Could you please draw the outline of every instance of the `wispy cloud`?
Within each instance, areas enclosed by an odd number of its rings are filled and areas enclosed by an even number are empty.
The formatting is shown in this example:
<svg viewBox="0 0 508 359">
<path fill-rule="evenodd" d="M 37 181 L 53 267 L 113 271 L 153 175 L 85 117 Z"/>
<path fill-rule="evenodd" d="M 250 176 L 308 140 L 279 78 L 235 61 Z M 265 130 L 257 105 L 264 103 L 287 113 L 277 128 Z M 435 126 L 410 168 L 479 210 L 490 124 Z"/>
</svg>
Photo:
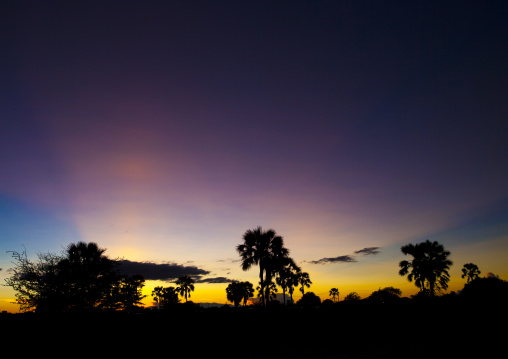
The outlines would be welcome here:
<svg viewBox="0 0 508 359">
<path fill-rule="evenodd" d="M 223 277 L 216 277 L 214 278 L 208 278 L 200 279 L 196 280 L 196 283 L 208 283 L 217 284 L 226 283 L 230 283 L 234 280 Z"/>
<path fill-rule="evenodd" d="M 317 260 L 313 261 L 309 261 L 310 263 L 315 264 L 325 264 L 329 263 L 346 262 L 356 262 L 356 261 L 352 256 L 348 255 L 342 255 L 344 256 L 340 256 L 332 258 L 324 258 Z"/>
<path fill-rule="evenodd" d="M 317 260 L 309 261 L 309 263 L 316 264 L 324 264 L 341 263 L 345 263 L 358 262 L 353 255 L 342 255 L 336 257 L 328 258 L 324 258 Z M 380 253 L 379 248 L 381 247 L 367 247 L 362 249 L 361 249 L 354 252 L 355 255 L 364 255 L 362 256 L 370 255 L 374 255 Z"/>
<path fill-rule="evenodd" d="M 354 252 L 355 254 L 364 255 L 374 255 L 379 253 L 380 252 L 379 249 L 381 247 L 366 247 L 366 248 L 359 250 L 358 250 Z"/>
</svg>

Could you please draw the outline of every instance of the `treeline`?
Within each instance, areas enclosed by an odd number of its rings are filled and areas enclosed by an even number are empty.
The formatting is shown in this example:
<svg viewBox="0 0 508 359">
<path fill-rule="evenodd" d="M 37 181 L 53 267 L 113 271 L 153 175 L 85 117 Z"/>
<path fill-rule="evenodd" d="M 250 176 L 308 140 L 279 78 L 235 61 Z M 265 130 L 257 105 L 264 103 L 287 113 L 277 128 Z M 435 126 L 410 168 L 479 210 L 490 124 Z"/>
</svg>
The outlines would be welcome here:
<svg viewBox="0 0 508 359">
<path fill-rule="evenodd" d="M 136 313 L 147 312 L 141 301 L 147 296 L 141 294 L 146 281 L 141 274 L 127 276 L 119 272 L 119 261 L 109 258 L 97 244 L 80 242 L 68 246 L 62 254 L 39 254 L 36 261 L 28 260 L 26 252 L 11 252 L 15 261 L 11 276 L 6 279 L 6 285 L 15 289 L 16 301 L 22 312 L 51 313 L 64 313 L 117 312 Z M 338 287 L 329 289 L 330 298 L 322 299 L 309 290 L 312 283 L 308 273 L 303 271 L 290 256 L 290 252 L 284 245 L 283 238 L 271 229 L 265 231 L 260 227 L 244 232 L 243 242 L 235 247 L 241 259 L 241 268 L 246 271 L 258 265 L 259 271 L 258 287 L 247 281 L 232 281 L 225 290 L 226 299 L 236 307 L 271 308 L 341 308 L 369 304 L 390 306 L 407 302 L 408 298 L 402 298 L 400 289 L 392 287 L 381 288 L 362 300 L 356 292 L 347 293 L 341 300 Z M 420 303 L 432 301 L 443 303 L 460 299 L 471 299 L 477 303 L 485 302 L 496 303 L 504 301 L 508 298 L 508 283 L 492 274 L 480 278 L 481 270 L 473 263 L 463 264 L 462 273 L 467 282 L 460 293 L 442 294 L 448 287 L 449 269 L 453 263 L 448 258 L 450 254 L 440 243 L 427 241 L 416 244 L 409 244 L 400 248 L 403 254 L 413 258 L 399 262 L 399 275 L 405 276 L 419 288 L 419 293 L 410 299 Z M 195 290 L 193 277 L 183 276 L 174 282 L 175 286 L 159 286 L 154 288 L 151 295 L 159 311 L 164 312 L 179 310 L 193 311 L 205 309 L 189 301 L 191 292 Z M 294 303 L 293 294 L 297 288 L 302 293 L 301 299 Z M 275 299 L 280 287 L 282 291 L 282 303 Z M 258 301 L 253 300 L 257 290 Z"/>
</svg>

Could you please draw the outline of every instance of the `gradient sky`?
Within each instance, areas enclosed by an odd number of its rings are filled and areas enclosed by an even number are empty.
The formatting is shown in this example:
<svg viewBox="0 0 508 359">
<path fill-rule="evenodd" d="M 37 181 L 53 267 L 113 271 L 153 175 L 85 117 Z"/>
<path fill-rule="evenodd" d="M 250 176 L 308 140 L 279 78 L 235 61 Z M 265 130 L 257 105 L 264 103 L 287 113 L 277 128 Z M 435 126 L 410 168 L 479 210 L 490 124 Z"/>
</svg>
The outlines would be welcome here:
<svg viewBox="0 0 508 359">
<path fill-rule="evenodd" d="M 133 265 L 144 265 L 148 295 L 154 285 L 170 285 L 171 275 L 186 273 L 200 275 L 192 301 L 226 303 L 225 289 L 229 280 L 248 280 L 257 285 L 258 269 L 242 272 L 235 249 L 245 231 L 260 226 L 273 229 L 282 236 L 293 257 L 314 281 L 310 289 L 326 300 L 330 288 L 337 287 L 342 296 L 354 290 L 364 297 L 383 286 L 401 287 L 404 297 L 415 293 L 415 285 L 398 275 L 398 262 L 404 259 L 399 247 L 428 239 L 440 241 L 452 254 L 450 291 L 462 289 L 461 267 L 474 261 L 483 273 L 492 272 L 508 280 L 508 24 L 508 1 L 12 1 L 0 2 L 0 279 L 3 283 L 12 264 L 9 251 L 27 251 L 32 259 L 40 252 L 60 253 L 70 242 L 97 242 L 111 258 L 123 258 Z M 0 310 L 15 310 L 11 288 L 0 287 Z"/>
</svg>

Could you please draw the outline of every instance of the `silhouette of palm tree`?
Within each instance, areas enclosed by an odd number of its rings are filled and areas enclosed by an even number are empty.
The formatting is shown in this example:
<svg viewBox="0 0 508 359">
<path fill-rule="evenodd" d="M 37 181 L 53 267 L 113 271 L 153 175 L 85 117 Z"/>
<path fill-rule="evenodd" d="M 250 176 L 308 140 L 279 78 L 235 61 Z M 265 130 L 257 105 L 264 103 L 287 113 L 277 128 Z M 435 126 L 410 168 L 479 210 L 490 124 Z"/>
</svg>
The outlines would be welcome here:
<svg viewBox="0 0 508 359">
<path fill-rule="evenodd" d="M 283 245 L 283 238 L 275 233 L 272 229 L 265 231 L 259 225 L 255 230 L 247 230 L 242 237 L 244 242 L 236 247 L 242 261 L 241 264 L 243 271 L 249 270 L 254 265 L 259 265 L 260 295 L 262 303 L 265 304 L 265 298 L 269 299 L 269 283 L 272 283 L 272 279 L 274 272 L 277 268 L 275 263 L 282 257 L 288 257 L 289 251 Z"/>
<path fill-rule="evenodd" d="M 312 283 L 310 279 L 309 274 L 306 272 L 302 272 L 300 271 L 297 276 L 299 285 L 301 285 L 300 291 L 302 292 L 302 297 L 305 293 L 304 292 L 304 288 L 307 287 L 309 288 Z"/>
<path fill-rule="evenodd" d="M 188 301 L 188 297 L 190 297 L 190 292 L 195 290 L 194 289 L 194 280 L 189 276 L 181 276 L 183 277 L 179 277 L 177 281 L 175 282 L 177 285 L 176 291 L 182 296 L 184 296 L 186 302 Z"/>
<path fill-rule="evenodd" d="M 283 292 L 283 297 L 284 305 L 286 305 L 286 291 L 290 293 L 292 300 L 293 287 L 295 286 L 296 278 L 295 280 L 297 274 L 300 269 L 291 259 L 287 264 L 280 269 L 277 274 L 276 283 L 282 288 Z"/>
<path fill-rule="evenodd" d="M 464 265 L 462 269 L 463 275 L 462 273 L 462 278 L 467 278 L 467 282 L 465 283 L 469 283 L 473 280 L 479 278 L 479 274 L 481 274 L 481 272 L 476 264 L 472 263 L 468 263 Z"/>
<path fill-rule="evenodd" d="M 337 288 L 332 288 L 329 293 L 329 294 L 332 298 L 334 302 L 337 302 L 339 297 L 339 292 Z"/>
<path fill-rule="evenodd" d="M 245 306 L 247 305 L 247 300 L 253 296 L 254 294 L 254 289 L 252 283 L 251 283 L 247 281 L 245 282 L 241 282 L 243 296 L 242 298 L 244 307 Z"/>
<path fill-rule="evenodd" d="M 238 307 L 244 296 L 243 289 L 244 289 L 242 283 L 237 281 L 234 281 L 228 285 L 226 289 L 226 292 L 227 300 L 233 303 L 235 307 Z"/>
<path fill-rule="evenodd" d="M 415 245 L 411 244 L 406 245 L 400 248 L 403 254 L 413 256 L 413 260 L 410 261 L 404 260 L 399 263 L 400 269 L 399 274 L 402 276 L 407 275 L 409 282 L 415 281 L 415 285 L 420 289 L 420 293 L 434 296 L 436 291 L 448 288 L 449 276 L 448 270 L 453 263 L 448 258 L 450 252 L 445 250 L 443 246 L 436 241 L 432 242 L 426 239 L 426 241 Z"/>
<path fill-rule="evenodd" d="M 154 300 L 157 304 L 158 309 L 160 310 L 160 305 L 162 301 L 163 293 L 163 287 L 161 286 L 157 286 L 153 289 L 151 294 Z"/>
<path fill-rule="evenodd" d="M 89 243 L 80 242 L 68 245 L 66 252 L 66 257 L 61 260 L 59 264 L 67 288 L 71 306 L 77 310 L 88 310 L 103 306 L 106 301 L 115 282 L 117 282 L 118 276 L 114 273 L 113 268 L 116 262 L 104 255 L 105 249 L 100 248 L 96 243 Z"/>
</svg>

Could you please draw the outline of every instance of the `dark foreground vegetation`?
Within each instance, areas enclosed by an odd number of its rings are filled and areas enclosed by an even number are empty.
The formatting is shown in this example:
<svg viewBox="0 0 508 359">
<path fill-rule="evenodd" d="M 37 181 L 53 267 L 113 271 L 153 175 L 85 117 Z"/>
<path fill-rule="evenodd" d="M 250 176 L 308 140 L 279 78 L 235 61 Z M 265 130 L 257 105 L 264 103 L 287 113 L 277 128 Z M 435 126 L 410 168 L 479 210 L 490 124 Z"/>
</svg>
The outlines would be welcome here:
<svg viewBox="0 0 508 359">
<path fill-rule="evenodd" d="M 491 293 L 479 293 L 447 295 L 433 298 L 400 298 L 389 303 L 376 302 L 365 300 L 331 303 L 327 301 L 318 306 L 288 306 L 278 305 L 239 307 L 203 308 L 191 302 L 177 304 L 164 310 L 141 310 L 136 313 L 118 312 L 72 313 L 53 315 L 29 313 L 0 315 L 4 344 L 21 339 L 23 352 L 59 351 L 70 346 L 73 352 L 85 355 L 116 356 L 136 356 L 145 355 L 170 357 L 210 358 L 364 358 L 499 358 L 498 349 L 504 352 L 507 314 L 506 305 L 506 286 L 497 279 L 484 278 L 477 281 L 483 289 L 490 287 Z M 493 298 L 489 294 L 503 294 Z"/>
<path fill-rule="evenodd" d="M 301 270 L 290 257 L 281 237 L 272 230 L 264 231 L 260 227 L 245 233 L 243 243 L 237 247 L 244 271 L 256 265 L 259 269 L 258 304 L 247 306 L 247 301 L 254 293 L 253 284 L 232 281 L 226 290 L 227 297 L 235 307 L 204 308 L 188 300 L 194 288 L 194 280 L 188 276 L 179 277 L 174 283 L 177 287 L 155 287 L 152 295 L 158 307 L 149 309 L 141 306 L 144 279 L 142 275 L 127 276 L 118 271 L 117 262 L 104 255 L 105 250 L 92 243 L 71 244 L 62 255 L 40 255 L 37 261 L 28 260 L 25 253 L 13 252 L 15 266 L 5 284 L 16 290 L 16 300 L 24 313 L 0 315 L 1 340 L 4 345 L 22 356 L 37 355 L 99 357 L 128 357 L 254 358 L 499 358 L 499 350 L 505 352 L 508 292 L 508 283 L 492 274 L 482 278 L 477 266 L 472 263 L 464 264 L 463 277 L 468 281 L 459 293 L 443 294 L 448 285 L 449 254 L 440 243 L 430 241 L 402 247 L 402 253 L 413 257 L 400 262 L 399 274 L 405 276 L 419 288 L 419 294 L 409 298 L 401 298 L 398 288 L 381 288 L 362 300 L 354 291 L 340 300 L 337 287 L 330 290 L 330 298 L 323 301 L 311 291 L 305 291 L 312 283 L 307 273 Z M 273 299 L 278 285 L 292 300 L 293 289 L 299 288 L 303 297 L 295 305 L 291 299 L 282 303 Z"/>
</svg>

